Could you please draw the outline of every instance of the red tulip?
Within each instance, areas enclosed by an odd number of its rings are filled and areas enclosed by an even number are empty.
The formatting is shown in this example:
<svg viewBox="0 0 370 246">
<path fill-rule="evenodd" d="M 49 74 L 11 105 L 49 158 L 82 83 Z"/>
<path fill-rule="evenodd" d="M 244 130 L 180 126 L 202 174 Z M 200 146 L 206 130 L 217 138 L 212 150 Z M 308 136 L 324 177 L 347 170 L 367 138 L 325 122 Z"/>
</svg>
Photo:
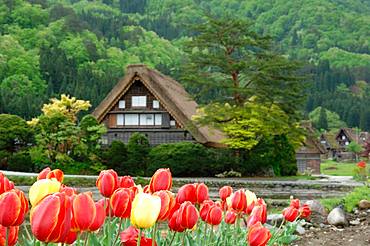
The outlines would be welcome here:
<svg viewBox="0 0 370 246">
<path fill-rule="evenodd" d="M 50 171 L 51 173 L 51 171 L 50 167 L 47 167 L 43 169 L 38 175 L 37 180 L 46 179 L 47 177 L 47 175 Z"/>
<path fill-rule="evenodd" d="M 263 227 L 261 223 L 259 222 L 257 222 L 257 223 L 250 227 L 248 233 L 248 241 L 250 246 L 263 246 L 267 245 L 268 242 L 271 237 L 272 236 L 270 232 L 267 228 Z"/>
<path fill-rule="evenodd" d="M 203 202 L 200 208 L 199 212 L 200 216 L 203 221 L 207 221 L 207 218 L 210 208 L 214 205 L 216 204 L 211 200 L 207 200 Z"/>
<path fill-rule="evenodd" d="M 199 217 L 198 212 L 194 205 L 191 202 L 187 201 L 180 205 L 179 211 L 177 219 L 177 224 L 186 229 L 191 229 L 195 226 L 197 222 Z"/>
<path fill-rule="evenodd" d="M 129 188 L 135 186 L 135 184 L 133 178 L 130 176 L 124 176 L 119 178 L 119 185 L 117 185 L 121 188 Z"/>
<path fill-rule="evenodd" d="M 218 225 L 220 224 L 222 220 L 222 216 L 223 212 L 221 208 L 215 204 L 211 206 L 208 213 L 206 221 L 209 224 L 214 225 Z"/>
<path fill-rule="evenodd" d="M 299 209 L 300 217 L 301 218 L 307 218 L 311 215 L 311 211 L 310 207 L 306 204 L 305 204 Z"/>
<path fill-rule="evenodd" d="M 132 226 L 130 226 L 120 234 L 121 241 L 123 246 L 135 246 L 138 244 L 137 242 L 139 234 L 139 230 Z M 149 238 L 146 238 L 143 232 L 142 233 L 140 244 L 142 246 L 152 246 L 153 244 L 153 240 Z M 153 245 L 157 245 L 155 241 Z"/>
<path fill-rule="evenodd" d="M 177 210 L 169 217 L 168 226 L 170 229 L 171 230 L 177 232 L 183 232 L 186 228 L 183 227 L 179 224 L 177 219 L 179 215 L 179 210 Z"/>
<path fill-rule="evenodd" d="M 73 197 L 71 196 L 77 195 L 77 190 L 75 188 L 69 187 L 65 185 L 62 184 L 60 191 L 60 192 L 64 193 L 68 196 Z"/>
<path fill-rule="evenodd" d="M 196 184 L 196 203 L 200 204 L 204 201 L 209 199 L 208 187 L 203 183 L 198 183 L 200 184 Z"/>
<path fill-rule="evenodd" d="M 259 206 L 254 206 L 254 207 L 250 215 L 250 216 L 247 221 L 247 226 L 250 227 L 252 226 L 258 222 L 265 223 L 266 219 L 264 218 L 263 218 L 265 211 L 264 213 L 264 209 L 262 205 L 257 205 Z"/>
<path fill-rule="evenodd" d="M 164 221 L 168 219 L 170 215 L 170 213 L 172 209 L 175 205 L 175 199 L 173 193 L 169 191 L 165 190 L 161 190 L 161 191 L 156 192 L 152 195 L 156 195 L 160 197 L 161 201 L 161 208 L 160 213 L 158 217 L 157 221 Z"/>
<path fill-rule="evenodd" d="M 235 211 L 242 212 L 247 208 L 246 194 L 245 194 L 244 190 L 239 190 L 237 191 L 231 195 L 231 208 L 235 210 Z"/>
<path fill-rule="evenodd" d="M 0 174 L 0 195 L 5 192 L 14 189 L 14 183 L 10 181 L 9 180 L 9 179 L 5 177 L 5 176 L 1 171 Z"/>
<path fill-rule="evenodd" d="M 298 199 L 292 199 L 290 203 L 290 206 L 295 208 L 298 209 L 300 208 L 300 200 Z"/>
<path fill-rule="evenodd" d="M 71 201 L 66 194 L 58 192 L 47 196 L 36 205 L 32 208 L 30 216 L 31 228 L 32 232 L 37 239 L 44 242 L 64 242 L 68 236 L 71 229 L 72 210 L 72 206 Z"/>
<path fill-rule="evenodd" d="M 261 208 L 260 214 L 261 218 L 261 222 L 262 224 L 266 223 L 267 217 L 267 206 L 265 202 L 262 198 L 258 198 L 256 203 L 255 206 L 260 206 Z"/>
<path fill-rule="evenodd" d="M 104 209 L 104 207 L 105 199 L 102 199 L 97 202 L 95 202 L 96 214 L 96 216 L 95 216 L 92 224 L 90 225 L 89 230 L 90 231 L 95 231 L 99 229 L 104 223 L 106 216 L 106 212 Z"/>
<path fill-rule="evenodd" d="M 170 169 L 160 168 L 162 169 L 159 169 L 155 172 L 150 181 L 149 188 L 150 192 L 153 193 L 157 191 L 164 190 L 170 190 L 172 187 L 172 175 L 170 171 Z"/>
<path fill-rule="evenodd" d="M 284 209 L 283 211 L 283 215 L 286 220 L 292 222 L 296 219 L 299 213 L 298 209 L 297 209 L 294 207 L 290 206 L 290 207 Z"/>
<path fill-rule="evenodd" d="M 197 199 L 196 194 L 196 185 L 194 184 L 186 184 L 179 188 L 176 198 L 176 202 L 181 204 L 182 203 L 186 202 L 184 201 L 189 201 L 192 203 L 196 203 Z"/>
<path fill-rule="evenodd" d="M 231 186 L 223 186 L 219 191 L 219 195 L 222 201 L 226 201 L 226 198 L 230 196 L 232 194 L 233 190 Z"/>
<path fill-rule="evenodd" d="M 74 224 L 76 227 L 75 229 L 78 231 L 84 231 L 88 230 L 91 225 L 94 221 L 94 219 L 96 215 L 96 209 L 95 204 L 92 198 L 92 193 L 90 192 L 86 192 L 84 193 L 78 194 L 73 200 L 72 208 Z"/>
<path fill-rule="evenodd" d="M 17 189 L 15 190 L 11 190 L 4 193 L 0 195 L 0 225 L 5 227 L 14 226 L 18 226 L 22 224 L 24 220 L 25 215 L 28 211 L 28 202 L 23 192 Z"/>
<path fill-rule="evenodd" d="M 61 183 L 62 183 L 64 179 L 64 175 L 63 171 L 62 171 L 59 169 L 55 169 L 51 171 L 52 172 L 47 173 L 46 178 L 49 179 L 55 178 L 55 179 Z"/>
<path fill-rule="evenodd" d="M 70 231 L 66 237 L 61 243 L 68 244 L 73 244 L 77 239 L 78 233 L 74 231 Z"/>
<path fill-rule="evenodd" d="M 149 185 L 145 185 L 143 189 L 143 192 L 149 194 L 151 193 L 149 187 L 150 189 Z"/>
<path fill-rule="evenodd" d="M 12 227 L 8 227 L 8 246 L 12 246 L 16 245 L 18 238 L 19 226 L 10 226 Z M 0 246 L 5 246 L 6 244 L 6 233 L 7 227 L 0 225 Z"/>
<path fill-rule="evenodd" d="M 226 212 L 225 221 L 227 224 L 234 224 L 236 220 L 237 216 L 238 215 L 234 212 L 230 210 L 231 211 L 228 211 Z"/>
<path fill-rule="evenodd" d="M 110 169 L 111 170 L 105 170 L 101 171 L 98 178 L 96 182 L 96 186 L 97 186 L 101 194 L 105 197 L 110 197 L 117 188 L 118 186 L 118 176 L 116 172 L 114 170 Z"/>
<path fill-rule="evenodd" d="M 128 188 L 118 188 L 112 195 L 110 199 L 110 204 L 112 211 L 112 215 L 116 217 L 123 218 L 130 218 L 132 200 L 131 197 L 131 193 L 132 191 Z"/>
<path fill-rule="evenodd" d="M 362 168 L 366 168 L 366 162 L 365 161 L 361 161 L 357 163 L 357 167 Z"/>
</svg>

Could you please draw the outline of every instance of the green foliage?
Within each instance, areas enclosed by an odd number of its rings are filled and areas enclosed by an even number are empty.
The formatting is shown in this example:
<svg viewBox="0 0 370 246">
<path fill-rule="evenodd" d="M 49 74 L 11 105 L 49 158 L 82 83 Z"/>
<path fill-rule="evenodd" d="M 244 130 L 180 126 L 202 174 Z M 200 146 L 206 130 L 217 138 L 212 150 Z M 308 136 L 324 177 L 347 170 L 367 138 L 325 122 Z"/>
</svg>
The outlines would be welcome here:
<svg viewBox="0 0 370 246">
<path fill-rule="evenodd" d="M 149 156 L 149 163 L 147 171 L 147 175 L 152 175 L 159 167 L 166 167 L 170 169 L 174 176 L 194 176 L 198 177 L 203 176 L 213 176 L 223 170 L 227 170 L 227 163 L 219 163 L 217 152 L 207 148 L 200 144 L 196 144 L 188 142 L 180 142 L 182 143 L 166 144 L 159 145 L 151 149 Z"/>
<path fill-rule="evenodd" d="M 125 170 L 127 175 L 128 174 L 134 176 L 143 176 L 148 162 L 148 156 L 150 149 L 148 138 L 144 135 L 136 132 L 131 135 L 128 142 L 127 146 L 128 158 L 126 164 L 127 169 Z"/>
<path fill-rule="evenodd" d="M 327 130 L 328 129 L 328 125 L 327 118 L 326 110 L 325 108 L 321 108 L 318 122 L 316 128 L 319 129 Z"/>
<path fill-rule="evenodd" d="M 285 176 L 296 175 L 297 171 L 296 161 L 295 156 L 295 152 L 294 148 L 288 140 L 287 136 L 281 135 L 262 139 L 254 148 L 247 152 L 243 153 L 242 164 L 242 173 L 244 176 L 259 175 L 266 175 L 265 171 L 269 168 L 272 168 L 275 175 L 280 176 L 280 175 Z"/>
<path fill-rule="evenodd" d="M 18 116 L 14 115 L 4 114 L 0 114 L 0 150 L 5 150 L 9 152 L 15 152 L 19 148 L 24 147 L 29 144 L 33 142 L 33 133 L 31 128 L 27 125 L 26 121 Z"/>
<path fill-rule="evenodd" d="M 8 162 L 8 170 L 26 172 L 32 172 L 34 169 L 30 154 L 29 153 L 28 151 L 21 151 L 16 153 L 15 153 L 9 157 Z"/>
<path fill-rule="evenodd" d="M 111 144 L 107 150 L 104 150 L 103 157 L 104 161 L 105 159 L 105 164 L 108 168 L 116 170 L 119 174 L 126 174 L 127 170 L 131 170 L 131 167 L 126 164 L 128 157 L 128 151 L 126 146 L 123 142 L 115 140 Z"/>
<path fill-rule="evenodd" d="M 356 188 L 351 192 L 347 195 L 342 198 L 326 199 L 321 200 L 322 204 L 324 205 L 326 209 L 330 210 L 337 206 L 342 204 L 347 212 L 353 212 L 353 209 L 356 208 L 359 202 L 360 201 L 365 199 L 366 200 L 370 200 L 370 187 L 366 186 L 361 186 L 363 187 L 358 187 Z"/>
<path fill-rule="evenodd" d="M 328 110 L 322 107 L 318 107 L 313 110 L 313 111 L 309 113 L 309 118 L 313 123 L 314 126 L 318 129 L 323 129 L 334 130 L 339 129 L 346 126 L 346 124 L 342 121 L 340 119 L 339 115 L 336 113 Z M 325 125 L 327 126 L 325 129 Z M 325 123 L 326 120 L 326 125 Z"/>
<path fill-rule="evenodd" d="M 272 43 L 269 38 L 255 34 L 250 22 L 227 15 L 217 18 L 208 16 L 204 22 L 195 26 L 194 31 L 198 33 L 192 40 L 187 43 L 187 50 L 189 58 L 186 62 L 183 72 L 185 81 L 189 83 L 204 95 L 209 91 L 217 93 L 218 97 L 208 101 L 195 118 L 196 122 L 205 125 L 212 125 L 226 133 L 227 138 L 224 142 L 234 149 L 250 149 L 257 144 L 262 137 L 291 133 L 292 140 L 297 140 L 299 133 L 297 125 L 299 114 L 298 110 L 303 101 L 303 85 L 296 73 L 297 64 L 276 53 L 272 49 Z"/>
</svg>

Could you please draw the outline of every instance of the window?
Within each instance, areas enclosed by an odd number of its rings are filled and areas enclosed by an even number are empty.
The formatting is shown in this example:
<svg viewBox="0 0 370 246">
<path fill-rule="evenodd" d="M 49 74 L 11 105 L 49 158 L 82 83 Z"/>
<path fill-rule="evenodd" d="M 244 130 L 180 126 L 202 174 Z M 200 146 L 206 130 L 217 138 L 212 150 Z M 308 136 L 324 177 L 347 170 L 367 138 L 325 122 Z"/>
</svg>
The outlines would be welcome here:
<svg viewBox="0 0 370 246">
<path fill-rule="evenodd" d="M 117 114 L 116 121 L 117 119 L 117 125 L 121 126 L 124 125 L 124 115 L 122 114 Z"/>
<path fill-rule="evenodd" d="M 103 145 L 107 145 L 108 143 L 108 137 L 106 136 L 102 136 L 100 140 L 100 143 Z"/>
<path fill-rule="evenodd" d="M 120 109 L 124 109 L 125 107 L 125 100 L 121 100 L 120 99 L 118 108 Z"/>
<path fill-rule="evenodd" d="M 139 115 L 137 114 L 125 114 L 124 121 L 126 126 L 127 125 L 132 125 L 136 126 L 139 125 Z"/>
<path fill-rule="evenodd" d="M 159 109 L 159 101 L 157 100 L 153 100 L 153 109 Z"/>
<path fill-rule="evenodd" d="M 342 140 L 345 140 L 346 138 L 343 134 L 342 136 Z"/>
<path fill-rule="evenodd" d="M 349 142 L 347 141 L 346 140 L 345 145 L 349 145 Z"/>
<path fill-rule="evenodd" d="M 146 107 L 146 96 L 132 96 L 132 107 Z"/>
<path fill-rule="evenodd" d="M 162 114 L 155 114 L 155 125 L 158 126 L 162 125 Z"/>
<path fill-rule="evenodd" d="M 176 126 L 176 124 L 175 120 L 171 120 L 170 122 L 170 126 Z"/>
<path fill-rule="evenodd" d="M 140 117 L 140 125 L 154 125 L 154 114 L 141 114 Z"/>
</svg>

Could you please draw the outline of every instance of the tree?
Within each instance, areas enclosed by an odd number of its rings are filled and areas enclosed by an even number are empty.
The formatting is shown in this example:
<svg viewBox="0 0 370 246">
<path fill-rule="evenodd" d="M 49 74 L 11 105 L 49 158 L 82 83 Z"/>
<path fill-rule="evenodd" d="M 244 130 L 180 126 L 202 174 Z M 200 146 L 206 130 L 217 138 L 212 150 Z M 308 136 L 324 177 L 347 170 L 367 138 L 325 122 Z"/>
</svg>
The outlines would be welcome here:
<svg viewBox="0 0 370 246">
<path fill-rule="evenodd" d="M 44 104 L 42 109 L 43 114 L 27 123 L 35 128 L 35 135 L 37 146 L 30 152 L 43 157 L 52 163 L 58 162 L 62 164 L 69 164 L 75 161 L 95 162 L 99 162 L 98 158 L 95 151 L 100 148 L 98 141 L 102 135 L 106 132 L 105 126 L 100 124 L 91 116 L 85 116 L 78 125 L 77 116 L 80 111 L 87 111 L 91 104 L 87 101 L 79 100 L 71 96 L 62 95 L 60 99 L 53 98 L 49 104 Z"/>
<path fill-rule="evenodd" d="M 357 162 L 358 158 L 358 154 L 359 154 L 363 151 L 364 151 L 363 147 L 359 144 L 354 141 L 353 141 L 349 143 L 347 147 L 347 150 L 355 154 L 355 159 Z"/>
<path fill-rule="evenodd" d="M 319 119 L 317 124 L 317 128 L 320 129 L 322 129 L 327 130 L 328 128 L 328 123 L 327 118 L 326 109 L 321 107 Z"/>
<path fill-rule="evenodd" d="M 110 149 L 107 149 L 103 155 L 103 158 L 107 167 L 116 170 L 119 174 L 123 174 L 127 173 L 127 169 L 130 168 L 126 163 L 128 158 L 128 154 L 127 147 L 123 142 L 115 140 L 111 144 L 109 148 Z"/>
<path fill-rule="evenodd" d="M 304 99 L 303 90 L 304 86 L 297 74 L 298 64 L 288 60 L 283 56 L 272 51 L 272 43 L 270 39 L 259 35 L 252 31 L 252 23 L 230 16 L 224 16 L 217 18 L 207 16 L 204 22 L 195 27 L 196 36 L 187 45 L 188 58 L 185 62 L 183 78 L 190 89 L 199 88 L 198 92 L 204 96 L 202 101 L 207 103 L 195 118 L 196 122 L 202 125 L 212 125 L 226 133 L 228 138 L 225 142 L 233 148 L 240 149 L 250 149 L 258 143 L 263 136 L 289 134 L 291 140 L 299 138 L 298 121 L 300 117 L 299 111 Z M 218 97 L 208 98 L 204 97 L 210 89 Z"/>
</svg>

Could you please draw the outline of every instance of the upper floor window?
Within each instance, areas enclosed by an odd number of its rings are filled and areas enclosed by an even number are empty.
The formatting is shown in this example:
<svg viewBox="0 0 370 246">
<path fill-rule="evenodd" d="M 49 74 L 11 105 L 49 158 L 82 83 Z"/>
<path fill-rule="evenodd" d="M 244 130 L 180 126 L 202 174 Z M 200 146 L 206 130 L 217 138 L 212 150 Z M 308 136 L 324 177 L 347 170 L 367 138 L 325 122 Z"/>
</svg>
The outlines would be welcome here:
<svg viewBox="0 0 370 246">
<path fill-rule="evenodd" d="M 122 114 L 117 114 L 116 119 L 117 121 L 117 125 L 122 126 L 120 125 L 124 125 L 124 115 Z"/>
<path fill-rule="evenodd" d="M 146 107 L 147 103 L 146 100 L 147 102 L 146 98 L 147 100 L 146 96 L 132 96 L 132 107 Z"/>
<path fill-rule="evenodd" d="M 159 101 L 157 100 L 153 100 L 153 109 L 159 109 Z"/>
<path fill-rule="evenodd" d="M 342 136 L 342 140 L 345 140 L 346 138 L 343 134 Z"/>
<path fill-rule="evenodd" d="M 120 100 L 119 103 L 118 108 L 120 109 L 124 109 L 125 107 L 125 100 Z"/>
<path fill-rule="evenodd" d="M 125 114 L 124 121 L 124 125 L 128 126 L 132 125 L 130 126 L 135 126 L 139 125 L 139 115 L 137 114 Z"/>
</svg>

